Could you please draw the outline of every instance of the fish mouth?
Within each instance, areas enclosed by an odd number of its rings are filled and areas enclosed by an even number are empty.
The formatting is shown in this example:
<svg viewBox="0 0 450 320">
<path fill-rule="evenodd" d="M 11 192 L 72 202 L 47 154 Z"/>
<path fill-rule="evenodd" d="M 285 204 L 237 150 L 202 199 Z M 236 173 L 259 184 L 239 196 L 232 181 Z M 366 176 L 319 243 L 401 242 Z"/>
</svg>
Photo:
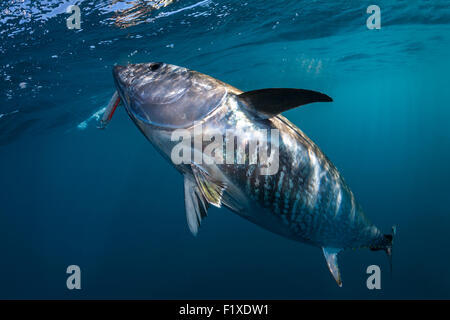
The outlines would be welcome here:
<svg viewBox="0 0 450 320">
<path fill-rule="evenodd" d="M 127 67 L 121 66 L 115 66 L 113 69 L 113 78 L 116 86 L 116 90 L 110 100 L 101 119 L 99 129 L 105 129 L 111 120 L 117 108 L 122 101 L 124 101 L 122 97 L 122 88 L 121 73 Z"/>
<path fill-rule="evenodd" d="M 124 66 L 117 65 L 113 67 L 113 74 L 116 79 L 122 70 L 123 72 L 123 70 L 127 68 Z"/>
<path fill-rule="evenodd" d="M 116 88 L 117 98 L 122 104 L 124 108 L 132 120 L 136 122 L 136 119 L 140 118 L 131 106 L 131 98 L 130 100 L 128 89 L 131 85 L 133 78 L 133 72 L 129 72 L 128 66 L 117 65 L 113 67 L 113 75 L 114 83 Z M 110 118 L 113 117 L 111 113 Z"/>
<path fill-rule="evenodd" d="M 128 76 L 130 72 L 127 72 L 127 67 L 118 65 L 113 67 L 113 77 L 116 90 L 118 97 L 122 103 L 126 111 L 131 115 L 135 115 L 130 108 L 130 99 L 127 93 L 127 88 L 129 87 L 132 80 L 132 76 Z"/>
<path fill-rule="evenodd" d="M 118 66 L 118 65 L 113 67 L 113 77 L 117 90 L 121 93 L 125 84 L 123 80 L 123 73 L 126 68 L 125 66 Z"/>
</svg>

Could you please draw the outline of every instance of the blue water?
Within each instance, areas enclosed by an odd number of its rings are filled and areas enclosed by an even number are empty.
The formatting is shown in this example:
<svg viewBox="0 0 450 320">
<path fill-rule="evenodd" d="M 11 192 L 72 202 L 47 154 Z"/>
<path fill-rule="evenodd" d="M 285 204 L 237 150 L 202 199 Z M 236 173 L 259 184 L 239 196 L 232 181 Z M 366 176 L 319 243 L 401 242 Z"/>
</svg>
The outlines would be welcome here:
<svg viewBox="0 0 450 320">
<path fill-rule="evenodd" d="M 293 298 L 450 298 L 450 214 L 449 210 L 450 182 L 450 7 L 448 1 L 374 1 L 381 9 L 381 30 L 369 30 L 366 25 L 368 3 L 357 1 L 255 1 L 207 0 L 167 1 L 165 8 L 150 1 L 35 1 L 1 1 L 0 12 L 0 298 Z M 392 278 L 384 253 L 365 250 L 343 252 L 339 257 L 344 287 L 338 288 L 328 271 L 321 250 L 271 234 L 225 209 L 212 208 L 197 237 L 191 236 L 185 220 L 182 178 L 152 147 L 120 108 L 107 130 L 97 130 L 98 118 L 114 91 L 111 70 L 114 64 L 162 61 L 191 68 L 223 80 L 243 90 L 271 87 L 291 87 L 318 90 L 333 97 L 334 103 L 309 105 L 284 113 L 315 142 L 341 171 L 369 218 L 386 233 L 394 223 L 399 229 L 395 240 Z M 65 8 L 72 3 L 81 7 L 81 30 L 67 30 Z M 81 266 L 81 291 L 66 289 L 66 267 L 72 264 Z M 381 290 L 366 289 L 366 267 L 373 264 L 381 266 Z"/>
</svg>

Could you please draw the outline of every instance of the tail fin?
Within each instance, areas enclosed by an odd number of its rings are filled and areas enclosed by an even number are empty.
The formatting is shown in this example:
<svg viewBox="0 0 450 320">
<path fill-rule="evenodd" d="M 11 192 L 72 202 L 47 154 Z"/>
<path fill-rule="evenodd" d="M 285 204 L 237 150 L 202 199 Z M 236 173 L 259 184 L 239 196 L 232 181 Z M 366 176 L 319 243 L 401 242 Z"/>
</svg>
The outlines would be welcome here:
<svg viewBox="0 0 450 320">
<path fill-rule="evenodd" d="M 392 229 L 392 233 L 388 235 L 384 235 L 384 236 L 388 241 L 388 243 L 384 249 L 387 255 L 389 263 L 391 276 L 392 274 L 392 253 L 393 243 L 394 237 L 396 233 L 396 226 L 393 226 Z"/>
</svg>

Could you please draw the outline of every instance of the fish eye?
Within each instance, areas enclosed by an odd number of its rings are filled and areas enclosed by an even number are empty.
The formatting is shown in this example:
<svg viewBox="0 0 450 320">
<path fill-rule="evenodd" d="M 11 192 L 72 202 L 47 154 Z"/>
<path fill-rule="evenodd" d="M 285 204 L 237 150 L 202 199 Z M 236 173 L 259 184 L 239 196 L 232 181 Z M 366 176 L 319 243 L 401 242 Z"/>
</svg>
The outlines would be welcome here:
<svg viewBox="0 0 450 320">
<path fill-rule="evenodd" d="M 161 67 L 161 63 L 154 63 L 150 65 L 150 69 L 151 71 L 155 71 L 159 69 Z"/>
</svg>

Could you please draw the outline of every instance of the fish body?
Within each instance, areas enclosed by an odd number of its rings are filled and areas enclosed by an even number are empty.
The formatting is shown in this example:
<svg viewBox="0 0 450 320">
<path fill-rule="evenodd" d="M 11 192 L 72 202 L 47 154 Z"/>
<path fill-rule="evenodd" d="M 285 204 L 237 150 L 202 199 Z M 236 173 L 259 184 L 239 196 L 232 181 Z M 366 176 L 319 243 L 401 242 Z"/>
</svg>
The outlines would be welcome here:
<svg viewBox="0 0 450 320">
<path fill-rule="evenodd" d="M 338 285 L 342 284 L 336 256 L 343 249 L 365 247 L 375 250 L 385 250 L 390 257 L 392 245 L 392 235 L 385 235 L 369 221 L 339 172 L 319 148 L 301 130 L 279 113 L 285 110 L 305 103 L 332 101 L 328 96 L 313 91 L 297 89 L 267 89 L 244 92 L 209 76 L 184 68 L 163 63 L 147 63 L 114 68 L 113 73 L 119 97 L 132 120 L 154 146 L 184 177 L 186 215 L 190 229 L 195 235 L 210 205 L 220 207 L 224 206 L 248 220 L 268 230 L 288 238 L 322 248 L 330 270 Z M 189 137 L 189 158 L 183 149 L 184 161 L 174 161 L 182 137 Z M 266 163 L 253 163 L 250 159 L 261 159 L 261 154 L 249 146 L 261 146 L 262 142 L 270 147 Z M 225 147 L 217 147 L 213 153 L 205 152 L 211 144 L 221 139 Z"/>
</svg>

